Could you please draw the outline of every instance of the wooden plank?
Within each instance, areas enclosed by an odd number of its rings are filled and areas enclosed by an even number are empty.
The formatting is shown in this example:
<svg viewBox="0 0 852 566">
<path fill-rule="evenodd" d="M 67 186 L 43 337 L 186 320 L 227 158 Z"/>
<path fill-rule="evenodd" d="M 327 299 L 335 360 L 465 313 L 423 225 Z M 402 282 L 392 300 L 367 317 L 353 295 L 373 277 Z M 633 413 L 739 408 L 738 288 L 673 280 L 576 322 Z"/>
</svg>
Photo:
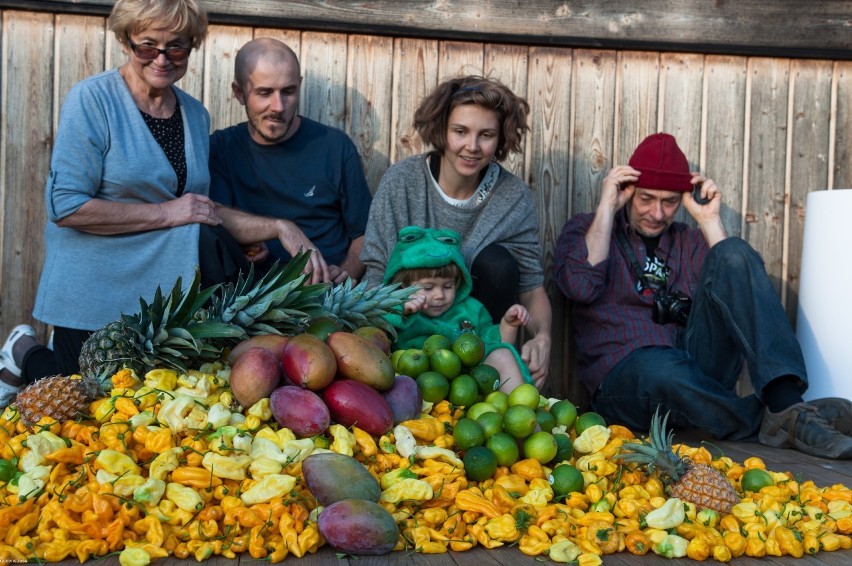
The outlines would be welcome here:
<svg viewBox="0 0 852 566">
<path fill-rule="evenodd" d="M 345 35 L 338 34 L 306 32 L 303 36 L 301 57 L 303 77 L 303 84 L 301 102 L 301 114 L 321 123 L 341 129 L 345 129 L 347 62 L 347 39 Z"/>
<path fill-rule="evenodd" d="M 693 170 L 699 170 L 701 122 L 701 113 L 703 90 L 703 55 L 679 54 L 662 54 L 660 58 L 660 82 L 659 103 L 657 120 L 658 130 L 669 133 L 675 137 L 679 146 L 686 156 Z"/>
<path fill-rule="evenodd" d="M 2 16 L 2 84 L 0 88 L 0 168 L 3 172 L 0 181 L 0 255 L 3 265 L 0 269 L 2 317 L 0 321 L 0 335 L 5 336 L 16 324 L 33 323 L 32 312 L 44 254 L 44 229 L 45 223 L 44 186 L 48 174 L 53 135 L 54 93 L 54 18 L 52 14 L 13 11 L 3 11 Z M 40 323 L 37 329 L 44 338 L 45 330 Z"/>
<path fill-rule="evenodd" d="M 284 43 L 293 50 L 300 59 L 301 42 L 301 31 L 293 29 L 284 29 L 264 27 L 258 27 L 253 30 L 254 39 L 266 37 L 276 39 Z"/>
<path fill-rule="evenodd" d="M 619 52 L 617 56 L 616 77 L 616 104 L 615 102 L 613 164 L 626 164 L 637 146 L 647 136 L 657 132 L 657 122 L 659 91 L 660 54 L 652 52 Z"/>
<path fill-rule="evenodd" d="M 54 70 L 53 115 L 53 129 L 57 127 L 60 107 L 70 88 L 82 79 L 100 72 L 104 69 L 105 47 L 107 35 L 112 36 L 106 32 L 104 17 L 66 15 L 60 14 L 55 17 L 55 36 L 54 59 L 56 63 Z"/>
<path fill-rule="evenodd" d="M 836 95 L 833 97 L 835 101 L 833 106 L 831 119 L 833 127 L 834 140 L 833 166 L 831 170 L 832 181 L 829 188 L 840 188 L 852 189 L 852 62 L 836 62 L 835 67 L 835 84 Z"/>
<path fill-rule="evenodd" d="M 787 135 L 787 115 L 789 72 L 789 60 L 758 59 L 749 60 L 749 72 L 751 84 L 751 97 L 746 102 L 750 111 L 748 142 L 749 161 L 747 174 L 748 192 L 744 238 L 763 256 L 768 274 L 780 296 L 784 273 L 783 242 L 785 207 L 788 197 L 785 186 L 785 170 Z"/>
<path fill-rule="evenodd" d="M 550 280 L 554 261 L 553 246 L 569 216 L 569 193 L 570 165 L 569 151 L 571 115 L 570 101 L 571 87 L 572 51 L 561 48 L 532 47 L 529 52 L 529 88 L 527 96 L 531 109 L 527 156 L 527 179 L 536 196 L 542 259 L 547 279 L 546 283 L 553 311 L 551 359 L 549 385 L 557 396 L 579 403 L 584 392 L 578 381 L 569 374 L 573 340 L 570 332 L 566 301 Z"/>
<path fill-rule="evenodd" d="M 745 110 L 744 106 L 747 74 L 746 59 L 742 57 L 720 56 L 708 56 L 705 61 L 704 99 L 703 110 L 701 168 L 705 175 L 714 180 L 722 193 L 723 204 L 720 214 L 729 236 L 742 236 L 743 176 Z"/>
<path fill-rule="evenodd" d="M 527 98 L 528 80 L 528 48 L 524 46 L 497 44 L 485 44 L 485 50 L 484 75 L 498 80 L 504 84 L 518 96 L 522 98 Z M 523 153 L 517 154 L 510 153 L 508 157 L 502 164 L 505 168 L 523 179 L 525 175 L 524 163 L 526 151 L 523 147 Z M 529 145 L 531 136 L 527 135 L 524 141 Z"/>
<path fill-rule="evenodd" d="M 391 147 L 390 162 L 394 163 L 409 156 L 427 152 L 427 146 L 413 128 L 413 119 L 415 111 L 424 97 L 434 89 L 438 80 L 438 41 L 408 38 L 397 38 L 394 45 L 393 98 L 391 109 L 391 129 L 393 137 Z"/>
<path fill-rule="evenodd" d="M 390 137 L 391 127 L 389 117 L 384 110 L 390 107 L 392 99 L 392 82 L 393 58 L 392 39 L 383 37 L 355 35 L 350 37 L 348 46 L 347 109 L 346 130 L 354 142 L 362 158 L 368 185 L 374 193 L 381 177 L 390 165 L 389 157 L 391 142 Z"/>
<path fill-rule="evenodd" d="M 594 211 L 598 201 L 601 181 L 612 166 L 615 84 L 615 53 L 610 51 L 586 50 L 575 50 L 573 62 L 572 97 L 572 122 L 573 126 L 571 156 L 572 181 L 569 188 L 572 200 L 569 208 L 572 214 Z"/>
<path fill-rule="evenodd" d="M 740 0 L 736 2 L 680 2 L 676 0 L 607 0 L 574 0 L 568 4 L 560 0 L 528 0 L 521 5 L 516 0 L 425 0 L 402 2 L 395 0 L 376 0 L 369 2 L 317 2 L 310 0 L 253 0 L 247 3 L 228 0 L 206 0 L 204 4 L 214 22 L 389 35 L 413 35 L 433 38 L 521 43 L 533 45 L 574 46 L 602 48 L 647 49 L 666 51 L 691 50 L 709 53 L 729 53 L 852 59 L 852 37 L 848 32 L 852 16 L 852 5 L 848 2 L 825 0 L 798 1 L 794 0 Z M 106 14 L 115 0 L 0 0 L 0 7 Z"/>
<path fill-rule="evenodd" d="M 246 116 L 244 108 L 233 95 L 231 86 L 234 75 L 234 58 L 238 50 L 246 43 L 252 39 L 252 29 L 243 27 L 211 25 L 205 46 L 203 72 L 204 84 L 202 101 L 210 113 L 212 130 L 219 130 L 246 120 Z"/>
<path fill-rule="evenodd" d="M 832 63 L 825 61 L 793 61 L 791 65 L 791 81 L 793 90 L 791 111 L 792 117 L 791 148 L 788 161 L 790 165 L 790 211 L 787 226 L 787 289 L 785 304 L 789 320 L 795 325 L 798 307 L 798 294 L 801 272 L 802 243 L 805 218 L 805 207 L 808 193 L 815 190 L 824 190 L 828 188 L 831 92 L 833 74 Z"/>
<path fill-rule="evenodd" d="M 454 77 L 468 75 L 482 75 L 484 61 L 483 48 L 482 44 L 469 42 L 448 41 L 439 43 L 439 82 Z"/>
</svg>

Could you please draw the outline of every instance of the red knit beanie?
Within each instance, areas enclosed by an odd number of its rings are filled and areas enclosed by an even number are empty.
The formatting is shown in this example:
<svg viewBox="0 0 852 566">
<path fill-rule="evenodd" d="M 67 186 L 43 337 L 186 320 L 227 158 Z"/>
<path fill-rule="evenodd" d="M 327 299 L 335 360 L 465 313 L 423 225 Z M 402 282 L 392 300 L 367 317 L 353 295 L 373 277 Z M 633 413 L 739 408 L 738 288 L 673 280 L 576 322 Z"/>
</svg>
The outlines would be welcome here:
<svg viewBox="0 0 852 566">
<path fill-rule="evenodd" d="M 629 165 L 642 173 L 637 183 L 638 187 L 657 190 L 678 191 L 686 192 L 692 190 L 691 180 L 692 176 L 687 159 L 678 146 L 675 139 L 672 135 L 664 133 L 657 133 L 646 137 L 638 146 L 629 160 Z"/>
</svg>

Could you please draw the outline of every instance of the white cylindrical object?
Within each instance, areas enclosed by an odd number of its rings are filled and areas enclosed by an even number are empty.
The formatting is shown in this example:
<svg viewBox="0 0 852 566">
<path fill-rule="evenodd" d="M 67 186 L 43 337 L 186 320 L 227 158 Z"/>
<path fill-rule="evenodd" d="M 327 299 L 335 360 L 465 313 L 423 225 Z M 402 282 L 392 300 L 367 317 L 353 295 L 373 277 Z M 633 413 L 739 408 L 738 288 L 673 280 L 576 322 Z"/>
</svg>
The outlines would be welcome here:
<svg viewBox="0 0 852 566">
<path fill-rule="evenodd" d="M 840 397 L 852 400 L 852 189 L 812 191 L 807 198 L 803 240 L 797 323 L 797 336 L 803 351 L 809 379 L 809 387 L 805 395 L 806 400 L 828 397 Z"/>
</svg>

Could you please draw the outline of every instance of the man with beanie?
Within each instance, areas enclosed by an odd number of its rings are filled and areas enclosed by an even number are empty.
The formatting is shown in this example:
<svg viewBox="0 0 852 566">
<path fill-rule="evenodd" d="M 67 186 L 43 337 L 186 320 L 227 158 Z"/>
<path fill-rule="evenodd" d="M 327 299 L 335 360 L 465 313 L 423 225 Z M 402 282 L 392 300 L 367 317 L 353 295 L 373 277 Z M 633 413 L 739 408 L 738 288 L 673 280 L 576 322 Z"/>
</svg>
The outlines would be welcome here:
<svg viewBox="0 0 852 566">
<path fill-rule="evenodd" d="M 580 379 L 592 396 L 591 408 L 609 420 L 645 431 L 656 408 L 671 412 L 670 422 L 677 427 L 702 429 L 721 439 L 755 440 L 774 447 L 791 447 L 819 457 L 852 459 L 852 403 L 843 399 L 822 399 L 805 403 L 802 398 L 808 379 L 799 345 L 758 253 L 740 238 L 728 237 L 720 217 L 721 193 L 713 181 L 690 171 L 687 159 L 671 135 L 659 132 L 642 141 L 627 164 L 614 167 L 603 180 L 600 201 L 595 213 L 577 215 L 567 222 L 557 242 L 554 268 L 557 285 L 572 302 Z M 739 397 L 735 388 L 744 359 L 755 394 Z M 696 222 L 697 229 L 673 220 L 681 205 Z"/>
</svg>

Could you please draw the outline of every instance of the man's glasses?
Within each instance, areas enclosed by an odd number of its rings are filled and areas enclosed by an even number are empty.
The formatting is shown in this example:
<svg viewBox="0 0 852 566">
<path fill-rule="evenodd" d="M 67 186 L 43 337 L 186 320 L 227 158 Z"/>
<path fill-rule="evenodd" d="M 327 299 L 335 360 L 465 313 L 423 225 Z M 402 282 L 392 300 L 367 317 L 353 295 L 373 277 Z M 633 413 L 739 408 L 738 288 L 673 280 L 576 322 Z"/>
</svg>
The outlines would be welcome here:
<svg viewBox="0 0 852 566">
<path fill-rule="evenodd" d="M 161 54 L 165 55 L 166 59 L 172 62 L 182 62 L 187 60 L 191 52 L 192 47 L 173 47 L 162 49 L 152 46 L 144 45 L 140 45 L 133 42 L 129 35 L 126 35 L 129 44 L 135 55 L 142 60 L 153 61 Z"/>
</svg>

